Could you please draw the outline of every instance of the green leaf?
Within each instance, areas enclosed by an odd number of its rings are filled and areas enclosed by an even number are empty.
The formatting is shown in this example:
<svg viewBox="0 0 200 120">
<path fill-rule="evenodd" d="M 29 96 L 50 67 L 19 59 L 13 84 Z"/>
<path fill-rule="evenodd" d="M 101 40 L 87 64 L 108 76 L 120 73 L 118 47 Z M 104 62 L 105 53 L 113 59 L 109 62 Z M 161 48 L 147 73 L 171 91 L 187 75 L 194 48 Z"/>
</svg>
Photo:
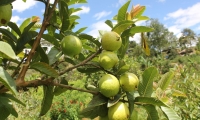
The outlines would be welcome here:
<svg viewBox="0 0 200 120">
<path fill-rule="evenodd" d="M 15 24 L 17 23 L 9 22 L 7 25 L 16 33 L 17 33 L 18 36 L 21 36 L 21 32 L 17 25 Z"/>
<path fill-rule="evenodd" d="M 14 101 L 24 106 L 27 106 L 25 104 L 18 99 L 12 95 L 7 93 L 2 93 L 1 95 L 0 93 L 0 97 L 4 97 Z"/>
<path fill-rule="evenodd" d="M 130 3 L 130 0 L 129 0 L 118 10 L 117 19 L 118 23 L 124 20 L 126 20 L 126 13 Z"/>
<path fill-rule="evenodd" d="M 39 53 L 41 58 L 40 61 L 41 62 L 43 62 L 49 64 L 49 59 L 44 49 L 39 45 L 38 46 L 36 50 L 36 52 L 38 52 Z"/>
<path fill-rule="evenodd" d="M 101 46 L 101 43 L 98 41 L 100 40 L 98 40 L 92 36 L 87 34 L 80 34 L 78 37 L 81 39 L 86 39 L 90 41 L 99 47 Z"/>
<path fill-rule="evenodd" d="M 81 117 L 90 118 L 92 119 L 100 115 L 101 116 L 105 116 L 107 114 L 108 110 L 106 104 L 107 106 L 107 98 L 100 94 L 93 96 L 92 100 L 90 101 L 87 107 L 80 112 L 80 115 Z"/>
<path fill-rule="evenodd" d="M 129 46 L 129 41 L 130 43 L 129 38 L 129 36 L 124 36 L 126 37 L 122 37 L 122 44 L 120 48 L 121 49 L 119 49 L 117 54 L 118 54 L 119 59 L 123 59 L 123 58 L 125 55 Z"/>
<path fill-rule="evenodd" d="M 156 98 L 150 97 L 136 97 L 135 100 L 135 104 L 142 105 L 146 104 L 150 104 L 156 106 L 166 106 L 163 102 Z"/>
<path fill-rule="evenodd" d="M 121 67 L 121 69 L 120 67 L 116 73 L 118 75 L 120 75 L 126 72 L 130 69 L 130 65 L 125 65 Z"/>
<path fill-rule="evenodd" d="M 85 30 L 86 29 L 88 28 L 86 27 L 82 27 L 84 28 L 81 28 L 75 32 L 75 34 L 79 34 Z"/>
<path fill-rule="evenodd" d="M 58 77 L 58 73 L 54 70 L 56 69 L 54 69 L 46 63 L 40 62 L 34 62 L 36 63 L 31 63 L 30 66 L 31 69 L 34 69 L 41 72 L 42 73 L 43 73 L 52 77 L 56 77 L 54 78 Z"/>
<path fill-rule="evenodd" d="M 30 28 L 34 25 L 36 20 L 40 18 L 37 16 L 33 16 L 29 18 L 28 18 L 25 20 L 23 22 L 20 26 L 19 28 L 22 34 L 24 30 L 26 27 L 26 31 L 30 30 Z M 31 24 L 30 25 L 30 23 L 31 23 Z M 27 26 L 28 26 L 28 27 L 27 28 Z"/>
<path fill-rule="evenodd" d="M 187 95 L 183 92 L 178 90 L 172 89 L 172 96 L 180 97 L 184 97 L 187 98 Z"/>
<path fill-rule="evenodd" d="M 55 47 L 52 47 L 48 54 L 47 54 L 49 61 L 49 65 L 51 65 L 57 61 L 62 55 L 62 51 L 57 50 Z"/>
<path fill-rule="evenodd" d="M 108 20 L 106 20 L 105 23 L 112 28 L 113 28 L 113 26 L 112 21 Z"/>
<path fill-rule="evenodd" d="M 174 72 L 172 71 L 170 71 L 168 72 L 161 76 L 163 77 L 161 79 L 158 83 L 158 87 L 159 87 L 163 90 L 167 90 L 165 89 L 169 86 L 170 82 L 174 76 Z"/>
<path fill-rule="evenodd" d="M 135 97 L 134 96 L 134 92 L 126 92 L 126 93 L 128 100 L 129 106 L 130 116 L 132 116 L 134 109 L 134 101 Z"/>
<path fill-rule="evenodd" d="M 33 41 L 33 37 L 34 38 L 39 34 L 37 32 L 33 31 L 29 31 L 27 32 L 23 32 L 18 41 L 17 42 L 16 50 L 18 54 L 19 53 L 24 49 L 25 44 L 29 43 L 32 39 Z"/>
<path fill-rule="evenodd" d="M 1 28 L 0 27 L 0 32 L 4 35 L 6 36 L 15 42 L 17 42 L 17 38 L 9 31 L 7 29 Z"/>
<path fill-rule="evenodd" d="M 128 36 L 132 36 L 136 33 L 146 32 L 150 32 L 154 30 L 154 29 L 149 27 L 143 26 L 136 26 L 134 27 L 133 27 L 129 29 L 126 29 L 128 30 L 124 31 L 123 35 L 124 34 Z"/>
<path fill-rule="evenodd" d="M 65 32 L 63 31 L 69 30 L 70 26 L 71 26 L 70 22 L 69 17 L 68 5 L 63 1 L 59 1 L 58 5 L 59 7 L 60 18 L 62 23 L 61 30 L 61 31 Z"/>
<path fill-rule="evenodd" d="M 0 57 L 6 58 L 9 59 L 17 59 L 17 55 L 16 57 L 15 53 L 12 48 L 8 43 L 1 41 L 0 42 L 0 47 L 1 45 L 0 50 Z"/>
<path fill-rule="evenodd" d="M 122 96 L 123 95 L 118 94 L 114 96 L 114 98 L 108 100 L 107 106 L 108 108 L 114 105 L 119 101 Z"/>
<path fill-rule="evenodd" d="M 158 112 L 157 111 L 155 106 L 153 105 L 143 105 L 144 109 L 145 108 L 148 115 L 147 120 L 159 120 Z"/>
<path fill-rule="evenodd" d="M 1 119 L 4 120 L 11 114 L 16 117 L 18 117 L 18 113 L 16 111 L 13 107 L 13 106 L 11 102 L 8 98 L 4 97 L 1 97 L 1 93 L 0 95 L 0 107 Z"/>
<path fill-rule="evenodd" d="M 54 86 L 43 86 L 43 90 L 44 94 L 41 106 L 40 114 L 38 115 L 42 116 L 46 114 L 49 110 L 52 104 L 53 98 L 54 97 L 53 90 Z"/>
<path fill-rule="evenodd" d="M 1 0 L 0 2 L 0 6 L 6 5 L 11 3 L 15 1 L 16 0 Z"/>
<path fill-rule="evenodd" d="M 181 120 L 181 118 L 177 115 L 175 111 L 169 107 L 162 106 L 160 107 L 163 112 L 168 119 L 169 120 Z"/>
<path fill-rule="evenodd" d="M 143 20 L 149 20 L 149 17 L 145 16 L 139 16 L 139 18 L 138 16 L 136 20 L 135 18 L 135 22 Z"/>
<path fill-rule="evenodd" d="M 144 71 L 142 75 L 142 79 L 139 84 L 138 91 L 140 95 L 141 96 L 146 97 L 150 97 L 153 91 L 153 82 L 154 78 L 158 75 L 158 70 L 154 67 L 150 67 L 148 68 Z"/>
<path fill-rule="evenodd" d="M 14 80 L 9 74 L 7 71 L 5 71 L 0 65 L 0 80 L 4 86 L 5 85 L 13 94 L 17 94 L 15 81 Z"/>
<path fill-rule="evenodd" d="M 131 26 L 131 25 L 135 23 L 132 21 L 126 20 L 124 20 L 119 22 L 113 27 L 112 31 L 114 31 L 119 34 L 122 34 L 120 33 L 124 31 Z"/>
<path fill-rule="evenodd" d="M 68 5 L 78 4 L 79 2 L 79 4 L 82 3 L 87 3 L 87 0 L 70 0 L 68 3 Z"/>
</svg>

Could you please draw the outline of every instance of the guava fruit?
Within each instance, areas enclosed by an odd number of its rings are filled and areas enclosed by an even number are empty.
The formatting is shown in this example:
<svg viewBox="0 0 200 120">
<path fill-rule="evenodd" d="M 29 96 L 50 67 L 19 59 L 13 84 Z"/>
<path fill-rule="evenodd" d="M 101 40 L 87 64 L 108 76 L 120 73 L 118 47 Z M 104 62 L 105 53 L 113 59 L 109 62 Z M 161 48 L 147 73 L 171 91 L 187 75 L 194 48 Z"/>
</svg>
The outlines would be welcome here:
<svg viewBox="0 0 200 120">
<path fill-rule="evenodd" d="M 99 62 L 100 66 L 104 68 L 105 69 L 110 69 L 114 67 L 114 65 L 116 65 L 117 64 L 119 60 L 116 53 L 109 51 L 102 51 L 102 52 L 99 56 Z"/>
<path fill-rule="evenodd" d="M 109 97 L 113 97 L 119 92 L 120 86 L 119 81 L 114 75 L 110 74 L 107 74 L 103 75 L 100 79 L 98 83 L 100 93 L 106 97 L 111 98 Z"/>
<path fill-rule="evenodd" d="M 130 113 L 128 108 L 126 104 L 120 101 L 118 102 L 114 105 L 108 108 L 108 118 L 111 120 L 128 120 L 129 118 Z"/>
<path fill-rule="evenodd" d="M 137 90 L 139 82 L 138 78 L 135 74 L 131 73 L 125 73 L 121 75 L 119 79 L 120 84 L 123 90 L 129 92 L 133 92 L 131 91 Z"/>
<path fill-rule="evenodd" d="M 82 48 L 82 43 L 79 38 L 73 35 L 69 35 L 67 36 L 66 36 L 62 39 L 61 44 L 62 51 L 65 55 L 72 56 L 77 55 L 81 52 Z"/>
<path fill-rule="evenodd" d="M 7 5 L 0 6 L 0 26 L 7 26 L 7 24 L 10 20 L 12 16 L 12 8 L 11 4 L 7 4 Z"/>
<path fill-rule="evenodd" d="M 119 34 L 113 31 L 108 31 L 110 32 L 106 32 L 105 35 L 104 33 L 101 39 L 101 44 L 103 49 L 106 50 L 110 51 L 114 51 L 118 50 L 121 46 L 122 42 L 121 38 Z"/>
</svg>

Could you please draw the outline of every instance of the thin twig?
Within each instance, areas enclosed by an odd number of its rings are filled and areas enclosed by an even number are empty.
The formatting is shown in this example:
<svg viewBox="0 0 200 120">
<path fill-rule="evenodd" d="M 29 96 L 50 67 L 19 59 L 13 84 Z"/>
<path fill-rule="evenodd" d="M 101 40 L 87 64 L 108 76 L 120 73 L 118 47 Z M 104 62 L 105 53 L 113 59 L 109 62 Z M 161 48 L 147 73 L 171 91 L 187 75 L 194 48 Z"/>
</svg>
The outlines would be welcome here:
<svg viewBox="0 0 200 120">
<path fill-rule="evenodd" d="M 83 92 L 85 92 L 93 94 L 98 94 L 98 92 L 96 91 L 87 90 L 79 88 L 78 88 L 71 86 L 57 83 L 53 82 L 53 84 L 52 85 L 61 87 L 66 88 L 70 90 L 75 90 Z"/>
<path fill-rule="evenodd" d="M 97 54 L 101 53 L 102 49 L 99 49 L 99 50 L 90 56 L 86 59 L 82 61 L 82 62 L 78 64 L 68 68 L 63 71 L 62 71 L 58 74 L 61 75 L 65 74 L 65 73 L 70 71 L 74 69 L 84 65 L 95 57 L 97 56 L 95 55 L 99 55 Z"/>
</svg>

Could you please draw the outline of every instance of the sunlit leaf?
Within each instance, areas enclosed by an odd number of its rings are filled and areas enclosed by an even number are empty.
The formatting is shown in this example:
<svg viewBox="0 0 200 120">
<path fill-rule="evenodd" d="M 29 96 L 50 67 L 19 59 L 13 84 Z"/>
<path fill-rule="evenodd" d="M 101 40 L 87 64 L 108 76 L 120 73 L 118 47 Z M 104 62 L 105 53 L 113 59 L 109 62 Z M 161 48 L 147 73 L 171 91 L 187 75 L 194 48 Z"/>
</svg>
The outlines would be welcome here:
<svg viewBox="0 0 200 120">
<path fill-rule="evenodd" d="M 0 57 L 10 59 L 17 59 L 17 55 L 16 57 L 15 53 L 9 44 L 5 42 L 1 41 L 0 42 L 0 47 L 1 45 L 0 50 Z"/>
<path fill-rule="evenodd" d="M 177 90 L 173 89 L 172 92 L 172 96 L 181 97 L 187 97 L 187 96 L 184 92 Z"/>
<path fill-rule="evenodd" d="M 150 54 L 150 50 L 147 42 L 147 38 L 145 37 L 143 31 L 141 34 L 141 44 L 143 49 L 145 53 L 145 54 L 149 56 Z"/>
<path fill-rule="evenodd" d="M 161 79 L 158 83 L 158 87 L 159 87 L 163 90 L 164 90 L 169 86 L 170 82 L 174 76 L 174 72 L 172 71 L 170 71 L 168 72 L 161 76 L 163 77 Z"/>
<path fill-rule="evenodd" d="M 148 115 L 147 120 L 159 120 L 158 112 L 157 111 L 155 106 L 153 105 L 148 105 L 150 104 L 146 105 L 143 105 L 144 109 L 145 108 Z"/>
<path fill-rule="evenodd" d="M 181 118 L 177 115 L 175 111 L 169 107 L 162 106 L 160 107 L 163 112 L 168 119 L 169 120 L 181 120 Z"/>
<path fill-rule="evenodd" d="M 144 104 L 148 104 L 156 106 L 166 106 L 163 102 L 156 98 L 152 97 L 136 97 L 135 100 L 135 104 L 143 105 Z"/>
<path fill-rule="evenodd" d="M 149 97 L 150 97 L 153 91 L 153 83 L 154 79 L 158 74 L 158 70 L 154 67 L 150 67 L 148 68 L 144 71 L 142 75 L 142 79 L 139 84 L 138 89 L 138 93 L 139 91 L 140 96 Z"/>
<path fill-rule="evenodd" d="M 118 23 L 124 20 L 126 20 L 126 14 L 128 7 L 130 3 L 130 0 L 129 0 L 118 10 L 117 19 Z"/>
<path fill-rule="evenodd" d="M 16 85 L 14 79 L 10 76 L 8 72 L 6 71 L 0 66 L 0 82 L 8 88 L 13 94 L 17 94 Z"/>
<path fill-rule="evenodd" d="M 46 63 L 40 62 L 34 62 L 36 63 L 31 63 L 30 66 L 31 69 L 36 69 L 34 70 L 40 71 L 40 72 L 53 77 L 58 77 L 58 73 L 54 70 L 56 69 L 54 69 Z"/>
<path fill-rule="evenodd" d="M 133 21 L 125 20 L 123 21 L 121 21 L 116 24 L 112 29 L 112 31 L 114 31 L 119 34 L 121 34 L 121 32 L 122 32 L 128 28 L 133 24 L 135 23 Z"/>
<path fill-rule="evenodd" d="M 55 87 L 51 86 L 43 86 L 43 92 L 44 94 L 41 106 L 40 114 L 38 115 L 42 116 L 46 114 L 49 110 L 51 106 L 53 99 L 54 95 L 53 92 L 53 88 Z"/>
</svg>

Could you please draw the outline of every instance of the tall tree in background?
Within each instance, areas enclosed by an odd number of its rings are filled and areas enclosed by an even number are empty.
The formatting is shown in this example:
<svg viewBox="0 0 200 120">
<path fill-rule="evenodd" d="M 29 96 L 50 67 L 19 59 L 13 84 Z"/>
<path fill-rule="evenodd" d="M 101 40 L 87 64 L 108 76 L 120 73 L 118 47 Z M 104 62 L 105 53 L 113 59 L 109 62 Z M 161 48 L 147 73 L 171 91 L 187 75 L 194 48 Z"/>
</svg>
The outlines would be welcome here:
<svg viewBox="0 0 200 120">
<path fill-rule="evenodd" d="M 195 43 L 196 39 L 195 36 L 196 38 L 196 36 L 193 30 L 189 29 L 190 28 L 186 28 L 182 30 L 182 35 L 179 39 L 180 48 L 181 47 L 184 49 L 190 46 L 191 47 L 194 41 Z"/>
<path fill-rule="evenodd" d="M 170 31 L 166 28 L 165 28 L 163 24 L 158 21 L 158 19 L 149 19 L 151 20 L 147 21 L 147 26 L 154 28 L 154 31 L 150 33 L 146 34 L 148 35 L 149 43 L 149 47 L 150 45 L 151 50 L 156 51 L 159 53 L 161 53 L 163 49 L 168 48 L 174 46 L 176 46 L 176 38 L 172 32 L 168 32 Z"/>
</svg>

